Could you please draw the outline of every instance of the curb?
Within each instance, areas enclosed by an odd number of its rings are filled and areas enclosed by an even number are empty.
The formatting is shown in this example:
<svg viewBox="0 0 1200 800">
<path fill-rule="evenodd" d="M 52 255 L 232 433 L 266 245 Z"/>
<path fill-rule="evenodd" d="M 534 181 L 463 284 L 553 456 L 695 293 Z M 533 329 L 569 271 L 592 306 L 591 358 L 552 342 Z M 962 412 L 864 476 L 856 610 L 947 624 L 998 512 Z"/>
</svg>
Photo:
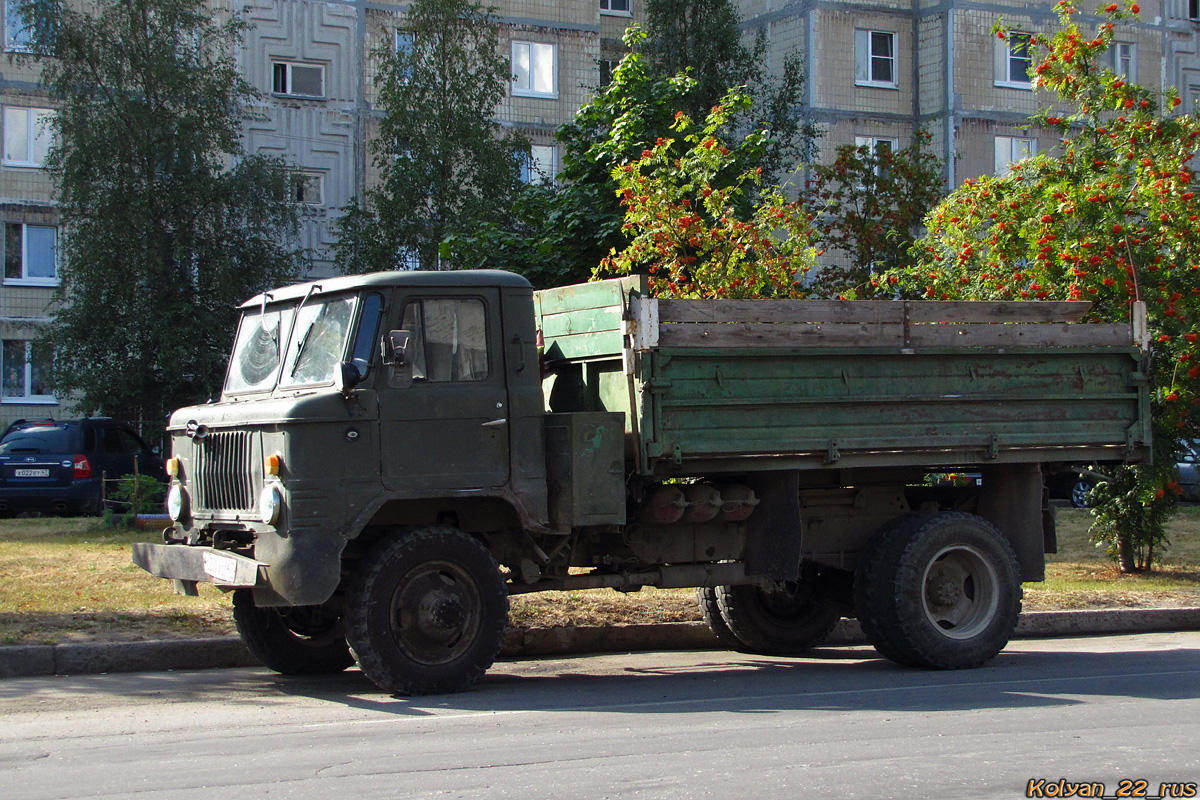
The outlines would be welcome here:
<svg viewBox="0 0 1200 800">
<path fill-rule="evenodd" d="M 134 642 L 0 646 L 0 679 L 13 677 L 242 667 L 258 665 L 237 636 Z M 509 629 L 500 656 L 510 658 L 609 652 L 725 649 L 703 622 Z M 1200 608 L 1172 608 L 1164 609 L 1110 609 L 1022 613 L 1013 638 L 1040 638 L 1200 630 Z M 842 619 L 823 644 L 847 646 L 867 643 L 856 620 Z"/>
</svg>

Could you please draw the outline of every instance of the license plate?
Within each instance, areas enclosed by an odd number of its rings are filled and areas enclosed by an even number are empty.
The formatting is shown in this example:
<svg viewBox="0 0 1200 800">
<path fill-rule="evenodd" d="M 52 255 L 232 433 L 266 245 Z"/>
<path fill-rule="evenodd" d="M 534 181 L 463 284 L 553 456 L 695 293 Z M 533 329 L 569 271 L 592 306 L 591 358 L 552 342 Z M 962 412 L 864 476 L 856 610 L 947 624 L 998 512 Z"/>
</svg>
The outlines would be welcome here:
<svg viewBox="0 0 1200 800">
<path fill-rule="evenodd" d="M 18 468 L 14 470 L 14 477 L 31 478 L 44 478 L 49 477 L 51 471 L 47 468 L 36 469 L 32 468 Z"/>
<path fill-rule="evenodd" d="M 202 557 L 204 571 L 216 581 L 227 583 L 235 582 L 237 570 L 237 561 L 229 557 L 206 551 Z"/>
</svg>

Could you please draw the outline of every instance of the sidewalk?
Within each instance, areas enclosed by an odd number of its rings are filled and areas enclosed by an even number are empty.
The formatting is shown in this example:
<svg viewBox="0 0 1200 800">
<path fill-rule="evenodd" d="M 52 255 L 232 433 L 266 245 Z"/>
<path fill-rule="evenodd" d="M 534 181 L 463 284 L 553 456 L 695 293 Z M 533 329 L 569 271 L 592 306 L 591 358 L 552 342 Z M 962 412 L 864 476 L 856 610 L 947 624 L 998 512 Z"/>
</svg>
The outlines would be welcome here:
<svg viewBox="0 0 1200 800">
<path fill-rule="evenodd" d="M 238 637 L 120 643 L 84 643 L 0 646 L 0 678 L 27 676 L 224 668 L 257 665 L 256 660 L 248 653 Z M 725 649 L 703 622 L 650 625 L 628 625 L 510 629 L 501 658 L 514 658 L 585 653 L 697 649 Z M 1129 609 L 1033 612 L 1022 614 L 1013 638 L 1126 634 L 1171 631 L 1200 630 L 1200 608 L 1172 608 L 1168 609 Z M 843 619 L 825 643 L 829 645 L 855 645 L 867 643 L 856 621 Z"/>
</svg>

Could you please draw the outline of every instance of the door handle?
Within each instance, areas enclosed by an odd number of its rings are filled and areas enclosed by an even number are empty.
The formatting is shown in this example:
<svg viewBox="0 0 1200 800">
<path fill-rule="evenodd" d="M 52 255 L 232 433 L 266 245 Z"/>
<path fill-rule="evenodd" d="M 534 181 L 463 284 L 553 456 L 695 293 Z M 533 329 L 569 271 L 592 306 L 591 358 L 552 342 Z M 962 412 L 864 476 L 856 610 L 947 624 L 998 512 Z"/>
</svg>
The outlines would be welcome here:
<svg viewBox="0 0 1200 800">
<path fill-rule="evenodd" d="M 501 426 L 507 424 L 507 418 L 502 418 L 497 420 L 492 421 L 481 424 L 481 427 L 488 428 L 492 428 Z"/>
</svg>

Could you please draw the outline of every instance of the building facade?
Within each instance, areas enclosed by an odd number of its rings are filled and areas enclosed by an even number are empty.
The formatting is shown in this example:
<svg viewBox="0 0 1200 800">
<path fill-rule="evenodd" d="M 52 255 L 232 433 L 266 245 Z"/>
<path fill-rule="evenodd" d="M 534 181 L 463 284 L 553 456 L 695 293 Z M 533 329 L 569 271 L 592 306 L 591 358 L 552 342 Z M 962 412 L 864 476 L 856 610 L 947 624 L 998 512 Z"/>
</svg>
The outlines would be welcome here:
<svg viewBox="0 0 1200 800">
<path fill-rule="evenodd" d="M 781 68 L 788 53 L 801 53 L 808 72 L 803 109 L 824 130 L 819 149 L 828 156 L 840 144 L 903 148 L 921 127 L 932 133 L 934 149 L 945 159 L 947 184 L 1007 168 L 1012 161 L 1055 145 L 1054 133 L 1026 127 L 1026 118 L 1049 102 L 1031 88 L 1021 35 L 1054 28 L 1051 4 L 1008 0 L 853 0 L 737 0 L 748 34 L 764 31 L 770 45 L 768 67 Z M 238 55 L 241 72 L 262 96 L 246 113 L 245 149 L 279 156 L 296 165 L 306 176 L 295 197 L 307 213 L 302 243 L 314 254 L 313 277 L 339 272 L 330 255 L 338 210 L 376 180 L 368 147 L 379 120 L 375 86 L 379 48 L 404 47 L 404 18 L 410 4 L 385 0 L 252 0 L 243 9 L 252 26 Z M 0 166 L 0 210 L 4 271 L 0 292 L 0 426 L 20 417 L 65 416 L 70 412 L 44 385 L 50 356 L 36 340 L 50 322 L 59 279 L 58 226 L 53 190 L 42 166 L 49 142 L 45 124 L 52 111 L 34 69 L 6 59 L 0 62 L 0 111 L 4 148 Z M 494 0 L 502 52 L 511 59 L 514 79 L 495 116 L 500 123 L 523 132 L 532 143 L 530 179 L 555 175 L 560 155 L 552 133 L 587 100 L 621 56 L 623 31 L 641 16 L 640 0 Z M 1112 65 L 1142 84 L 1178 86 L 1188 110 L 1200 100 L 1200 0 L 1145 0 L 1140 23 L 1120 27 Z M 5 4 L 4 50 L 18 55 L 28 35 L 8 0 Z M 1000 17 L 1018 35 L 999 41 L 991 30 Z"/>
<path fill-rule="evenodd" d="M 1050 96 L 1034 90 L 1029 79 L 1028 35 L 1058 29 L 1052 3 L 1005 0 L 854 0 L 738 0 L 747 28 L 766 32 L 774 61 L 781 62 L 784 53 L 801 52 L 809 74 L 804 108 L 825 133 L 819 145 L 824 154 L 846 144 L 896 148 L 908 146 L 918 128 L 930 132 L 935 152 L 944 159 L 948 186 L 989 173 L 1004 173 L 1013 161 L 1055 146 L 1058 134 L 1027 125 L 1028 116 L 1050 105 Z M 1141 3 L 1140 22 L 1118 26 L 1109 66 L 1146 86 L 1177 86 L 1186 108 L 1194 112 L 1200 99 L 1200 2 L 1196 0 L 1149 0 Z M 1000 18 L 1013 35 L 997 39 L 992 29 Z M 1085 30 L 1099 19 L 1079 17 Z"/>
</svg>

